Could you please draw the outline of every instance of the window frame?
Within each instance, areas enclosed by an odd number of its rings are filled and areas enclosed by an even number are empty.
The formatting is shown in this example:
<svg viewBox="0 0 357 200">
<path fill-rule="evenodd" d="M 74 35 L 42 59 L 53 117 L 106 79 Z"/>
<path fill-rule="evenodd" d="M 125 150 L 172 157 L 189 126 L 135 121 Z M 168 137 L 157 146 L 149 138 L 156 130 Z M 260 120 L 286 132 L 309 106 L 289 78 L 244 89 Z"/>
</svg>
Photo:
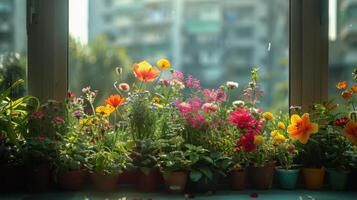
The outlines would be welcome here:
<svg viewBox="0 0 357 200">
<path fill-rule="evenodd" d="M 300 106 L 306 111 L 310 105 L 327 101 L 328 97 L 328 1 L 324 0 L 289 0 L 289 91 L 289 106 Z M 28 41 L 28 81 L 29 93 L 38 97 L 43 102 L 49 99 L 64 100 L 66 97 L 68 85 L 68 0 L 27 0 L 27 19 Z"/>
</svg>

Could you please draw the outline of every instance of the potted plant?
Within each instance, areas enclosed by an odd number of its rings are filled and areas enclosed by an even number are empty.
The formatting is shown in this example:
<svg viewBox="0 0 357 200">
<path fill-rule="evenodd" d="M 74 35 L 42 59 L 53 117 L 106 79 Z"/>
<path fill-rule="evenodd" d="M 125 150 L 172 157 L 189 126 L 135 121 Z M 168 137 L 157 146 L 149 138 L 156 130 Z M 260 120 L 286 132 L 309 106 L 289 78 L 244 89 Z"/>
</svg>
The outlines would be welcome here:
<svg viewBox="0 0 357 200">
<path fill-rule="evenodd" d="M 5 192 L 16 191 L 23 188 L 22 181 L 15 181 L 18 180 L 24 179 L 24 174 L 22 154 L 22 149 L 24 141 L 23 137 L 26 132 L 29 114 L 34 110 L 38 109 L 38 105 L 39 103 L 37 99 L 31 96 L 26 96 L 15 99 L 12 98 L 14 90 L 22 84 L 23 84 L 23 80 L 18 80 L 11 86 L 0 93 L 0 179 L 2 180 L 0 184 L 0 191 Z"/>
<path fill-rule="evenodd" d="M 233 190 L 241 190 L 245 189 L 246 185 L 246 170 L 249 164 L 248 156 L 246 152 L 245 151 L 241 151 L 239 147 L 236 151 L 234 147 L 234 152 L 232 156 L 231 157 L 231 166 L 229 170 L 229 171 L 231 178 L 231 186 Z"/>
</svg>

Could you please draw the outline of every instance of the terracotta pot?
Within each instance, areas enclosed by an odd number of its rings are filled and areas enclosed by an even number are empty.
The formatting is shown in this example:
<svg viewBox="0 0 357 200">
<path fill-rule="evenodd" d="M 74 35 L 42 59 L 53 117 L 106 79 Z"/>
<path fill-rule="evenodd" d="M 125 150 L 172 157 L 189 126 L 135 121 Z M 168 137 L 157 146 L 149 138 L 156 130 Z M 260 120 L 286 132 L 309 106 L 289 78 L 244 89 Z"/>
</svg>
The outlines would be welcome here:
<svg viewBox="0 0 357 200">
<path fill-rule="evenodd" d="M 0 166 L 0 191 L 1 193 L 18 192 L 24 189 L 24 181 L 18 181 L 21 180 L 25 180 L 24 167 L 20 165 L 14 164 L 3 164 L 1 165 Z"/>
<path fill-rule="evenodd" d="M 91 173 L 92 182 L 94 186 L 94 189 L 99 192 L 110 192 L 116 190 L 118 186 L 118 176 L 116 175 L 105 175 L 101 173 L 93 173 L 92 175 Z"/>
<path fill-rule="evenodd" d="M 194 191 L 195 192 L 202 193 L 211 192 L 215 192 L 217 189 L 218 184 L 220 177 L 221 176 L 217 173 L 213 173 L 213 175 L 212 179 L 206 178 L 208 177 L 203 177 L 199 180 L 196 182 L 192 182 L 192 187 Z"/>
<path fill-rule="evenodd" d="M 231 176 L 231 185 L 233 190 L 241 190 L 245 189 L 246 183 L 245 184 L 246 178 L 246 171 L 244 170 L 233 170 L 230 172 Z"/>
<path fill-rule="evenodd" d="M 77 191 L 82 189 L 84 184 L 85 172 L 84 172 L 81 170 L 75 170 L 77 171 L 72 171 L 66 172 L 58 176 L 58 183 L 62 189 L 73 191 Z"/>
<path fill-rule="evenodd" d="M 156 169 L 152 169 L 146 174 L 140 171 L 137 178 L 136 185 L 137 190 L 141 191 L 142 192 L 153 192 L 157 190 L 159 182 L 159 171 Z"/>
<path fill-rule="evenodd" d="M 166 190 L 171 193 L 182 193 L 185 191 L 187 180 L 187 176 L 188 176 L 187 172 L 181 171 L 174 171 L 176 172 L 172 172 L 167 176 L 169 177 L 164 177 L 165 185 Z"/>
<path fill-rule="evenodd" d="M 304 181 L 306 189 L 313 190 L 318 190 L 322 188 L 325 174 L 325 169 L 323 168 L 303 168 L 303 173 Z"/>
<path fill-rule="evenodd" d="M 118 179 L 118 183 L 121 184 L 135 184 L 138 178 L 139 172 L 137 171 L 125 171 L 119 175 Z"/>
<path fill-rule="evenodd" d="M 274 174 L 275 162 L 268 162 L 270 163 L 266 163 L 266 165 L 262 167 L 251 167 L 249 171 L 250 175 L 249 176 L 251 180 L 252 186 L 257 189 L 270 189 L 272 186 Z"/>
<path fill-rule="evenodd" d="M 27 188 L 29 192 L 39 193 L 43 192 L 47 192 L 49 188 L 50 179 L 51 173 L 51 169 L 50 165 L 46 163 L 47 164 L 41 164 L 37 166 L 27 167 Z"/>
</svg>

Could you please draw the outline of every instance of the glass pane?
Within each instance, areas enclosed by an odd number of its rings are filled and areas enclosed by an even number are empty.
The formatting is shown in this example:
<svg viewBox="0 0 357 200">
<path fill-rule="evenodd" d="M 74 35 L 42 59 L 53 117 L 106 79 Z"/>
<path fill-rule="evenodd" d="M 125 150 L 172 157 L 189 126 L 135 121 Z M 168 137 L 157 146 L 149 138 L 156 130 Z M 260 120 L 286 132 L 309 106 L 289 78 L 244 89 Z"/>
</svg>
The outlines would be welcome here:
<svg viewBox="0 0 357 200">
<path fill-rule="evenodd" d="M 332 95 L 338 94 L 336 86 L 337 82 L 344 80 L 346 80 L 349 86 L 353 84 L 352 73 L 353 69 L 357 67 L 357 0 L 329 0 L 329 28 L 330 26 L 329 35 L 329 93 L 334 97 L 336 97 Z"/>
<path fill-rule="evenodd" d="M 241 90 L 248 84 L 250 69 L 254 67 L 259 67 L 265 94 L 263 101 L 263 107 L 273 110 L 288 110 L 288 19 L 289 1 L 285 0 L 104 0 L 81 0 L 79 1 L 70 1 L 70 33 L 72 38 L 70 42 L 70 89 L 77 92 L 84 86 L 89 85 L 101 91 L 101 97 L 107 96 L 111 91 L 114 74 L 114 67 L 119 66 L 128 66 L 131 70 L 131 63 L 140 61 L 144 59 L 154 63 L 160 58 L 167 58 L 172 61 L 174 68 L 201 79 L 202 85 L 209 88 L 215 88 L 227 81 L 235 81 L 240 83 Z M 89 11 L 83 13 L 77 12 L 86 5 Z"/>
<path fill-rule="evenodd" d="M 26 1 L 22 0 L 0 0 L 0 91 L 2 91 L 10 86 L 14 82 L 19 79 L 26 79 L 27 58 L 26 57 L 27 48 L 26 25 Z M 27 86 L 23 85 L 14 90 L 12 96 L 17 97 L 24 95 L 26 91 L 26 87 Z"/>
</svg>

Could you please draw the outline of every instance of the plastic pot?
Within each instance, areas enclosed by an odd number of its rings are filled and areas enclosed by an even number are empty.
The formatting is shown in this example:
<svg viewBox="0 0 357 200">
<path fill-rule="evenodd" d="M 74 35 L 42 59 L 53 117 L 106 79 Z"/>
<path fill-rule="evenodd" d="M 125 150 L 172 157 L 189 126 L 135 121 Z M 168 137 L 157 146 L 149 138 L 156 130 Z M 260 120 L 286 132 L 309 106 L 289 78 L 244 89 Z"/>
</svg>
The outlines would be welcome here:
<svg viewBox="0 0 357 200">
<path fill-rule="evenodd" d="M 325 173 L 325 169 L 323 168 L 303 168 L 303 174 L 305 186 L 306 189 L 313 190 L 318 190 L 322 188 L 324 180 Z"/>
<path fill-rule="evenodd" d="M 280 167 L 277 167 L 276 169 L 278 180 L 279 180 L 280 188 L 285 189 L 295 189 L 297 184 L 298 176 L 299 178 L 300 169 L 284 169 Z"/>
</svg>

